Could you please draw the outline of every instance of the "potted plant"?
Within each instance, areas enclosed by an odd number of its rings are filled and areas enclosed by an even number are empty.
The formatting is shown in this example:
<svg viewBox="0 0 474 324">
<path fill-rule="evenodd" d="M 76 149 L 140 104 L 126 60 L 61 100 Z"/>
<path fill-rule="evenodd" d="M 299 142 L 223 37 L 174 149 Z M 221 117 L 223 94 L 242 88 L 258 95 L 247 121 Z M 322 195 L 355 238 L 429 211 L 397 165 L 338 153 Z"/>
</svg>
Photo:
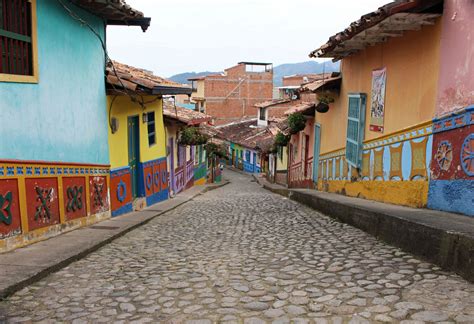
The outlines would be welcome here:
<svg viewBox="0 0 474 324">
<path fill-rule="evenodd" d="M 302 113 L 294 113 L 288 116 L 288 125 L 290 133 L 291 134 L 295 134 L 303 130 L 306 126 L 306 119 Z"/>
<path fill-rule="evenodd" d="M 334 98 L 333 98 L 328 95 L 323 95 L 319 97 L 318 98 L 318 103 L 316 106 L 316 111 L 320 113 L 325 113 L 329 111 L 329 104 L 333 103 L 335 101 Z"/>
</svg>

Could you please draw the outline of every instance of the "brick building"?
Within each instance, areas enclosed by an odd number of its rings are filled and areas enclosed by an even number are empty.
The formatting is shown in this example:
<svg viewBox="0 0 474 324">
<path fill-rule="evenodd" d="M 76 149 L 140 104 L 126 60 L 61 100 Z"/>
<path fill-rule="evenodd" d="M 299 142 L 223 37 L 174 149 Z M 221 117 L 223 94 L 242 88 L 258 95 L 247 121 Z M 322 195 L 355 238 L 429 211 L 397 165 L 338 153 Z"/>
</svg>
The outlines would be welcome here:
<svg viewBox="0 0 474 324">
<path fill-rule="evenodd" d="M 216 125 L 226 124 L 247 117 L 257 117 L 257 109 L 254 104 L 264 101 L 272 100 L 273 90 L 273 68 L 271 63 L 240 62 L 236 66 L 226 69 L 223 73 L 210 75 L 203 77 L 188 79 L 192 82 L 193 88 L 192 101 L 195 102 L 199 110 L 213 117 Z"/>
</svg>

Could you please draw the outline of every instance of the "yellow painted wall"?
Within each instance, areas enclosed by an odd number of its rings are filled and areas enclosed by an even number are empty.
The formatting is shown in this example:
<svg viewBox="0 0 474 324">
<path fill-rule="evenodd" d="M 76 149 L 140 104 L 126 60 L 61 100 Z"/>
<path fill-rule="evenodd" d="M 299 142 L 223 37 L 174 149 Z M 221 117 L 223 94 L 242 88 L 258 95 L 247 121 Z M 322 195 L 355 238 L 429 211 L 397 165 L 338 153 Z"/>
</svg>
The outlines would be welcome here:
<svg viewBox="0 0 474 324">
<path fill-rule="evenodd" d="M 162 99 L 146 105 L 146 109 L 144 111 L 141 106 L 136 103 L 132 102 L 128 96 L 118 96 L 114 101 L 111 112 L 112 117 L 118 118 L 119 126 L 117 133 L 112 134 L 110 127 L 109 128 L 110 164 L 112 169 L 128 166 L 128 117 L 135 116 L 139 116 L 140 142 L 140 161 L 145 162 L 165 157 L 166 153 L 165 134 L 162 111 Z M 142 122 L 142 113 L 155 111 L 156 144 L 149 146 L 148 141 L 148 124 Z M 114 96 L 108 96 L 108 101 L 107 110 L 109 113 L 110 103 Z M 154 97 L 143 97 L 144 101 L 148 102 L 155 99 Z"/>
<path fill-rule="evenodd" d="M 281 159 L 277 157 L 277 171 L 283 171 L 287 170 L 288 166 L 288 147 L 283 147 L 282 152 L 282 159 Z"/>
<path fill-rule="evenodd" d="M 343 60 L 341 68 L 343 78 L 340 96 L 331 107 L 328 113 L 324 114 L 316 113 L 316 121 L 321 124 L 321 155 L 344 147 L 347 128 L 348 102 L 348 94 L 354 92 L 367 93 L 365 140 L 371 140 L 399 130 L 431 120 L 434 116 L 435 110 L 439 64 L 441 28 L 441 18 L 439 18 L 434 25 L 424 27 L 419 31 L 406 32 L 404 36 L 392 38 L 386 43 L 371 47 Z M 372 82 L 372 70 L 387 67 L 387 76 L 385 110 L 384 133 L 369 131 L 370 119 L 370 106 Z"/>
<path fill-rule="evenodd" d="M 417 208 L 424 208 L 427 204 L 428 192 L 429 186 L 428 181 L 359 181 L 355 182 L 338 180 L 324 181 L 320 180 L 318 184 L 318 190 L 346 195 L 348 196 L 373 200 L 381 202 L 407 206 Z"/>
</svg>

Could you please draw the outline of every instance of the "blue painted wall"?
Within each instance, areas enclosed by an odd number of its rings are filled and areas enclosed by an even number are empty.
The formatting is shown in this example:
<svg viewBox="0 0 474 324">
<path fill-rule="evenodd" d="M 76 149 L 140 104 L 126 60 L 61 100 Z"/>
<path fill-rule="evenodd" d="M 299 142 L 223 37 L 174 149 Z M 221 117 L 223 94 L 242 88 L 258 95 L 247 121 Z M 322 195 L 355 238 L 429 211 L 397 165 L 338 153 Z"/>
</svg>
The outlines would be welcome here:
<svg viewBox="0 0 474 324">
<path fill-rule="evenodd" d="M 431 180 L 429 189 L 428 208 L 437 210 L 453 212 L 474 216 L 474 181 L 470 180 Z"/>
<path fill-rule="evenodd" d="M 24 84 L 0 82 L 0 159 L 40 160 L 47 161 L 93 163 L 108 164 L 109 160 L 104 71 L 104 54 L 99 41 L 87 28 L 71 18 L 55 0 L 37 0 L 37 16 L 39 79 L 39 84 Z M 74 8 L 97 31 L 104 37 L 104 24 L 102 20 L 81 10 Z"/>
</svg>

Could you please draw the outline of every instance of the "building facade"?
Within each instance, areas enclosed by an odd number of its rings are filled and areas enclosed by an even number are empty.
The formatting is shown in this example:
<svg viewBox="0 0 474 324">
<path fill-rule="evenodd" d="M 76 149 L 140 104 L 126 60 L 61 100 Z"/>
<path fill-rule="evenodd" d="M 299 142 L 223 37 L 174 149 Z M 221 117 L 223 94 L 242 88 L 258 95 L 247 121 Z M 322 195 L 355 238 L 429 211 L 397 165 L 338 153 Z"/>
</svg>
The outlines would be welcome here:
<svg viewBox="0 0 474 324">
<path fill-rule="evenodd" d="M 393 2 L 370 14 L 363 17 L 350 28 L 330 38 L 329 42 L 310 54 L 315 57 L 332 57 L 341 61 L 342 80 L 339 87 L 328 89 L 318 82 L 307 85 L 316 96 L 316 106 L 326 102 L 327 110 L 315 115 L 315 122 L 320 131 L 315 137 L 315 155 L 318 189 L 325 191 L 418 208 L 424 207 L 474 216 L 473 182 L 474 170 L 474 138 L 472 127 L 474 116 L 474 73 L 471 42 L 464 42 L 472 36 L 474 8 L 470 2 L 433 0 L 422 2 Z"/>
<path fill-rule="evenodd" d="M 139 210 L 165 200 L 169 198 L 169 192 L 166 149 L 166 137 L 163 119 L 163 96 L 173 94 L 190 94 L 191 89 L 169 81 L 154 75 L 147 71 L 113 61 L 107 68 L 107 82 L 108 104 L 106 108 L 108 115 L 108 120 L 111 173 L 111 197 L 112 215 L 116 216 L 135 210 Z"/>
<path fill-rule="evenodd" d="M 127 19 L 134 19 L 133 25 L 140 25 L 145 31 L 151 21 L 130 7 L 126 10 L 123 0 L 119 5 L 111 7 L 106 3 L 95 1 L 79 1 L 77 6 L 69 3 L 66 7 L 54 0 L 17 0 L 16 6 L 7 5 L 0 7 L 0 17 L 16 17 L 12 20 L 0 19 L 0 44 L 15 42 L 19 46 L 1 47 L 0 52 L 0 118 L 3 122 L 0 131 L 0 251 L 8 250 L 54 236 L 60 233 L 100 221 L 110 217 L 110 204 L 108 192 L 110 185 L 109 171 L 110 167 L 107 131 L 106 95 L 104 77 L 106 56 L 98 39 L 86 26 L 71 18 L 67 10 L 74 12 L 95 30 L 101 39 L 105 40 L 105 27 L 109 24 L 124 24 Z M 18 50 L 17 55 L 10 55 L 12 50 Z M 124 17 L 117 20 L 115 16 Z"/>
<path fill-rule="evenodd" d="M 440 66 L 436 107 L 433 123 L 433 141 L 431 171 L 431 180 L 429 185 L 428 208 L 461 213 L 474 216 L 474 55 L 474 42 L 465 40 L 474 38 L 474 3 L 467 1 L 445 1 L 444 16 L 451 19 L 443 19 L 442 23 L 440 57 L 441 62 Z"/>
<path fill-rule="evenodd" d="M 199 111 L 204 112 L 212 117 L 216 125 L 221 125 L 240 120 L 245 117 L 257 117 L 256 103 L 272 99 L 273 91 L 273 71 L 271 63 L 242 62 L 235 66 L 227 69 L 223 73 L 210 75 L 189 80 L 193 82 L 193 92 L 191 100 L 196 103 Z"/>
</svg>

